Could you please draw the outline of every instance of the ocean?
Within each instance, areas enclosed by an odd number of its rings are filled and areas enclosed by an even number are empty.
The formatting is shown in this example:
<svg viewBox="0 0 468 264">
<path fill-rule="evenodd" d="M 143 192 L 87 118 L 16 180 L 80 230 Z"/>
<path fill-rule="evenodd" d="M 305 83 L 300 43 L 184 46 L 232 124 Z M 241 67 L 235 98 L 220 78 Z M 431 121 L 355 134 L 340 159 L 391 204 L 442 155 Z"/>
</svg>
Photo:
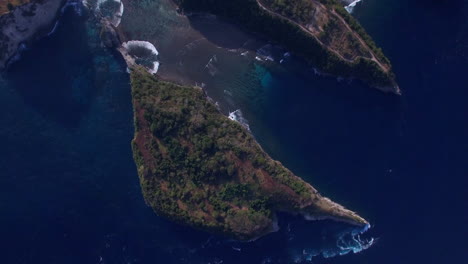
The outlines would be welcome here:
<svg viewBox="0 0 468 264">
<path fill-rule="evenodd" d="M 364 0 L 355 6 L 353 13 L 390 59 L 403 93 L 401 97 L 383 94 L 357 81 L 322 75 L 282 49 L 211 17 L 194 17 L 187 21 L 169 16 L 158 16 L 160 25 L 153 34 L 161 59 L 160 74 L 166 78 L 204 86 L 209 96 L 219 103 L 224 113 L 240 110 L 252 133 L 266 151 L 327 196 L 353 210 L 371 222 L 372 228 L 361 236 L 340 235 L 349 227 L 329 221 L 307 222 L 288 216 L 280 216 L 281 231 L 251 243 L 230 241 L 172 223 L 158 216 L 144 203 L 130 147 L 134 131 L 129 81 L 125 63 L 119 55 L 102 47 L 97 26 L 84 11 L 66 8 L 54 33 L 26 49 L 0 78 L 0 135 L 3 143 L 0 152 L 0 243 L 2 263 L 126 263 L 288 263 L 297 262 L 330 264 L 377 263 L 464 263 L 467 259 L 468 214 L 467 210 L 468 134 L 468 5 L 468 1 Z M 349 251 L 362 249 L 356 239 L 371 240 L 375 241 L 370 248 L 355 254 Z M 191 34 L 171 37 L 174 28 L 183 28 Z M 141 2 L 150 5 L 162 0 Z M 228 30 L 228 37 L 222 37 L 223 30 Z"/>
</svg>

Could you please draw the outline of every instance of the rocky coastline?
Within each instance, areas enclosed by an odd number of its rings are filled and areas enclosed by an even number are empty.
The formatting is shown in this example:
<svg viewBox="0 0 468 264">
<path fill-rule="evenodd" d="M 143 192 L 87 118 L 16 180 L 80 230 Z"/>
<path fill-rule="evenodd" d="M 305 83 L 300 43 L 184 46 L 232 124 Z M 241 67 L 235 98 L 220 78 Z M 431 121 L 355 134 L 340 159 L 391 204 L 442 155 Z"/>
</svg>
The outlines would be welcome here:
<svg viewBox="0 0 468 264">
<path fill-rule="evenodd" d="M 35 40 L 48 34 L 51 30 L 59 15 L 61 9 L 66 2 L 66 0 L 43 0 L 41 1 L 35 1 L 16 7 L 10 12 L 0 16 L 0 70 L 4 70 L 15 57 L 22 48 L 26 47 Z"/>
</svg>

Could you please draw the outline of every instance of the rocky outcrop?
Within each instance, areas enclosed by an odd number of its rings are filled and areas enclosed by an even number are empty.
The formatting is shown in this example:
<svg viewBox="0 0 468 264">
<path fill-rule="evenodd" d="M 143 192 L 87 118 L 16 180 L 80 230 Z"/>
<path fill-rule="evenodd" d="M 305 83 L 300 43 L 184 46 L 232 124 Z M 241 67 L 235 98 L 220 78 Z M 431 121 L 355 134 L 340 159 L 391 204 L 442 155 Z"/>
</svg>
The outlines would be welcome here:
<svg viewBox="0 0 468 264">
<path fill-rule="evenodd" d="M 113 49 L 118 48 L 121 46 L 121 42 L 119 37 L 114 26 L 113 26 L 111 22 L 105 19 L 102 19 L 101 22 L 102 27 L 101 30 L 100 37 L 104 45 L 108 48 Z"/>
<path fill-rule="evenodd" d="M 0 70 L 3 70 L 11 59 L 16 55 L 21 46 L 45 35 L 51 30 L 61 8 L 66 1 L 64 0 L 43 0 L 41 1 L 36 1 L 17 7 L 7 14 L 0 16 Z"/>
</svg>

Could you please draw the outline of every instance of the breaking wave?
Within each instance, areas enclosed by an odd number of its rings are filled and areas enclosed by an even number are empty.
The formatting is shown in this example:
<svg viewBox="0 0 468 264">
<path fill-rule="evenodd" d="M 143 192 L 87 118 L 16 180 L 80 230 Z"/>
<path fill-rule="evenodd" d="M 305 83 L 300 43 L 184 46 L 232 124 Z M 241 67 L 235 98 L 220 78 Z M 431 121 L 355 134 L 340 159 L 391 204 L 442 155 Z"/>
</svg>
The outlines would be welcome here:
<svg viewBox="0 0 468 264">
<path fill-rule="evenodd" d="M 370 248 L 374 244 L 376 240 L 372 238 L 367 239 L 361 238 L 361 235 L 370 229 L 370 225 L 366 225 L 366 226 L 362 228 L 358 228 L 350 229 L 340 232 L 336 235 L 331 238 L 332 239 L 323 237 L 323 240 L 329 240 L 328 245 L 322 247 L 318 247 L 304 248 L 293 253 L 293 259 L 295 262 L 312 261 L 313 259 L 322 258 L 326 259 L 353 253 L 353 254 L 358 253 Z"/>
<path fill-rule="evenodd" d="M 232 112 L 229 112 L 229 119 L 230 119 L 239 123 L 248 130 L 250 131 L 250 128 L 248 122 L 243 116 L 242 111 L 239 109 L 236 110 Z"/>
<path fill-rule="evenodd" d="M 154 45 L 147 41 L 141 41 L 134 40 L 123 43 L 122 46 L 126 51 L 129 56 L 133 59 L 136 64 L 143 66 L 149 69 L 149 72 L 153 74 L 157 73 L 160 64 L 158 60 L 158 52 Z"/>
<path fill-rule="evenodd" d="M 112 25 L 116 27 L 120 24 L 124 10 L 124 6 L 121 0 L 83 0 L 83 4 L 91 10 L 105 18 L 106 18 L 110 21 Z"/>
<path fill-rule="evenodd" d="M 215 55 L 213 55 L 205 66 L 205 69 L 207 69 L 210 75 L 214 77 L 219 71 L 219 70 L 215 65 L 218 61 L 217 56 Z"/>
<path fill-rule="evenodd" d="M 256 53 L 258 55 L 254 58 L 257 60 L 260 61 L 275 61 L 275 60 L 273 56 L 273 46 L 270 44 L 266 44 L 268 45 L 265 45 L 259 49 L 258 49 Z"/>
<path fill-rule="evenodd" d="M 55 33 L 60 24 L 60 22 L 61 18 L 64 14 L 69 8 L 73 8 L 73 11 L 76 15 L 81 16 L 83 15 L 82 8 L 83 6 L 81 1 L 79 0 L 70 0 L 65 3 L 65 4 L 61 9 L 59 17 L 55 23 L 53 28 L 51 30 L 47 35 L 48 36 L 50 36 Z"/>
<path fill-rule="evenodd" d="M 358 3 L 362 1 L 363 0 L 353 0 L 349 5 L 345 6 L 345 9 L 350 13 L 352 13 L 355 7 Z"/>
<path fill-rule="evenodd" d="M 329 258 L 337 257 L 348 254 L 358 253 L 370 248 L 375 243 L 375 239 L 365 239 L 363 233 L 369 230 L 370 226 L 360 227 L 359 228 L 341 224 L 330 220 L 318 221 L 311 225 L 310 222 L 305 220 L 300 217 L 293 217 L 293 219 L 285 220 L 283 215 L 279 215 L 279 226 L 276 226 L 275 232 L 271 233 L 266 236 L 246 242 L 231 240 L 227 240 L 221 237 L 211 236 L 206 240 L 199 240 L 200 244 L 194 245 L 188 249 L 189 253 L 188 259 L 195 263 L 223 263 L 227 264 L 248 263 L 329 263 Z M 204 261 L 199 262 L 200 259 Z"/>
</svg>

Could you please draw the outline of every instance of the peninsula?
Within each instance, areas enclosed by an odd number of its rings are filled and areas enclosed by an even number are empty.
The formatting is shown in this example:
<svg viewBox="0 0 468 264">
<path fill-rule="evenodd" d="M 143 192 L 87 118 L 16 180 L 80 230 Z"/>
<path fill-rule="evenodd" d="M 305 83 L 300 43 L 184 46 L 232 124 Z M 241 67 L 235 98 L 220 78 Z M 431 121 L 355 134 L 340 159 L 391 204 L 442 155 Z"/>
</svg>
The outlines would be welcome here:
<svg viewBox="0 0 468 264">
<path fill-rule="evenodd" d="M 345 222 L 366 230 L 370 223 L 355 213 L 319 194 L 317 190 L 265 153 L 246 128 L 222 114 L 199 87 L 182 86 L 163 81 L 154 75 L 159 67 L 158 52 L 152 44 L 145 40 L 129 40 L 119 28 L 123 12 L 123 3 L 118 0 L 107 0 L 113 3 L 84 1 L 91 10 L 95 10 L 102 25 L 101 37 L 106 46 L 118 49 L 126 61 L 131 73 L 131 84 L 134 113 L 135 131 L 132 147 L 144 198 L 149 205 L 159 214 L 180 223 L 239 240 L 251 240 L 277 230 L 275 218 L 278 212 L 301 215 L 310 220 L 329 219 Z M 390 64 L 363 33 L 354 28 L 349 17 L 342 13 L 333 1 L 310 1 L 317 12 L 291 13 L 290 9 L 270 0 L 200 1 L 185 0 L 179 4 L 185 8 L 199 8 L 234 18 L 249 29 L 261 32 L 301 55 L 323 70 L 335 74 L 352 76 L 385 87 L 393 83 Z M 48 33 L 65 1 L 61 0 L 43 0 L 10 7 L 8 12 L 0 17 L 0 69 L 4 67 L 22 44 Z M 305 23 L 312 18 L 320 18 L 322 22 L 311 25 Z M 347 39 L 355 39 L 351 46 Z"/>
<path fill-rule="evenodd" d="M 315 67 L 324 72 L 333 75 L 359 79 L 374 87 L 386 92 L 397 94 L 401 93 L 392 71 L 390 62 L 376 45 L 371 38 L 360 25 L 345 9 L 341 3 L 335 0 L 236 0 L 232 1 L 212 0 L 177 0 L 183 12 L 207 12 L 216 14 L 236 23 L 250 31 L 256 32 L 285 47 L 302 58 Z"/>
<path fill-rule="evenodd" d="M 365 229 L 369 223 L 355 213 L 320 195 L 318 191 L 265 153 L 252 136 L 243 126 L 222 114 L 206 96 L 201 88 L 182 86 L 162 81 L 139 66 L 132 67 L 131 80 L 134 111 L 135 135 L 132 144 L 135 159 L 145 200 L 157 213 L 177 222 L 240 240 L 251 240 L 276 230 L 275 216 L 277 212 L 299 214 L 310 220 L 331 219 L 348 223 Z"/>
<path fill-rule="evenodd" d="M 137 169 L 145 202 L 158 214 L 179 223 L 227 237 L 245 241 L 254 239 L 277 230 L 276 215 L 280 212 L 303 216 L 310 220 L 331 219 L 347 223 L 366 230 L 369 226 L 368 222 L 357 214 L 323 196 L 312 186 L 295 175 L 279 162 L 274 160 L 264 151 L 245 127 L 221 113 L 200 87 L 184 86 L 164 81 L 155 75 L 159 68 L 158 51 L 148 38 L 131 39 L 144 34 L 143 30 L 127 27 L 125 17 L 135 15 L 136 5 L 129 2 L 125 9 L 115 5 L 114 12 L 101 19 L 103 27 L 101 35 L 106 46 L 117 49 L 126 61 L 131 73 L 132 98 L 134 110 L 135 134 L 132 143 L 133 154 Z M 318 60 L 336 59 L 335 67 L 360 67 L 358 65 L 373 65 L 372 70 L 379 69 L 373 61 L 356 57 L 357 65 L 340 59 L 315 40 L 307 42 L 315 38 L 301 29 L 296 28 L 296 34 L 304 36 L 302 45 L 312 44 L 327 56 L 317 55 Z M 121 9 L 128 10 L 123 12 L 122 20 L 115 20 L 115 14 L 122 14 Z M 100 14 L 99 6 L 90 6 Z M 231 7 L 231 1 L 220 1 Z M 297 27 L 288 21 L 284 25 Z"/>
</svg>

